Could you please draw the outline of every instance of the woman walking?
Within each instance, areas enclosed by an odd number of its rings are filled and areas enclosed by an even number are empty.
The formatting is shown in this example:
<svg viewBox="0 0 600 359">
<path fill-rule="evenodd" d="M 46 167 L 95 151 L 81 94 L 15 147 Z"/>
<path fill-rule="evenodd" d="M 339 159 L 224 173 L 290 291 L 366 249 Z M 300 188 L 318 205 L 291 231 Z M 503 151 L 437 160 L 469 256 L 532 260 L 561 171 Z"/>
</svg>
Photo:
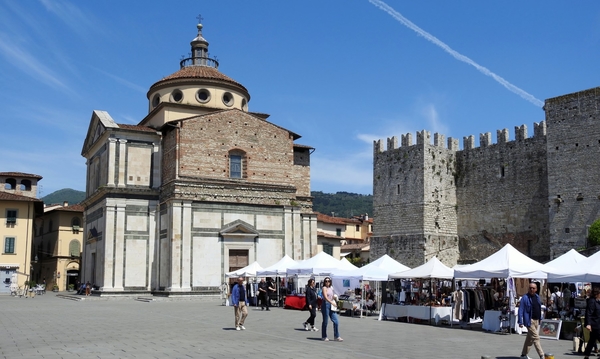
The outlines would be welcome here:
<svg viewBox="0 0 600 359">
<path fill-rule="evenodd" d="M 600 339 L 600 287 L 594 287 L 591 294 L 590 298 L 588 299 L 585 318 L 585 326 L 590 332 L 590 336 L 584 352 L 584 359 L 589 359 L 592 349 L 597 340 Z"/>
<path fill-rule="evenodd" d="M 327 329 L 328 321 L 330 318 L 333 324 L 335 341 L 344 341 L 340 336 L 338 328 L 339 325 L 338 320 L 337 313 L 331 309 L 332 307 L 336 308 L 337 306 L 334 300 L 334 292 L 332 286 L 331 277 L 325 277 L 323 284 L 323 302 L 321 308 L 322 313 L 323 317 L 322 330 L 322 341 L 329 341 L 327 334 Z"/>
<path fill-rule="evenodd" d="M 315 279 L 311 278 L 308 282 L 306 290 L 306 304 L 310 314 L 309 318 L 303 323 L 304 327 L 306 331 L 312 330 L 313 331 L 318 331 L 314 324 L 315 316 L 316 318 L 317 300 L 317 295 L 315 289 Z"/>
</svg>

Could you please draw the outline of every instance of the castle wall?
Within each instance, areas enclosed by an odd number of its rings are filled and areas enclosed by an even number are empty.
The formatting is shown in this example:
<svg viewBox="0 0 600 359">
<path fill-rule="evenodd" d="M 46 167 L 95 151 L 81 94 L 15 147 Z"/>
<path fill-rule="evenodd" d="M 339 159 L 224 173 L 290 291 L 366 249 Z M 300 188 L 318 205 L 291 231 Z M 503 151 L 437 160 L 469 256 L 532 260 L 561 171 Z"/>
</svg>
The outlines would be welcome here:
<svg viewBox="0 0 600 359">
<path fill-rule="evenodd" d="M 491 134 L 482 134 L 480 138 L 480 147 L 474 147 L 472 136 L 465 138 L 464 150 L 457 152 L 455 174 L 457 203 L 459 246 L 461 261 L 478 261 L 492 254 L 508 243 L 533 258 L 543 260 L 549 259 L 547 196 L 546 138 L 544 134 L 544 124 L 536 125 L 537 132 L 534 137 L 528 139 L 526 126 L 516 127 L 515 132 L 516 141 L 508 141 L 508 130 L 498 131 L 499 143 L 491 144 Z"/>
<path fill-rule="evenodd" d="M 547 149 L 548 163 L 548 199 L 550 222 L 550 235 L 551 251 L 555 257 L 573 248 L 586 247 L 587 227 L 600 217 L 600 167 L 597 162 L 600 157 L 600 115 L 598 105 L 600 101 L 600 87 L 546 100 L 545 108 L 548 131 Z"/>
<path fill-rule="evenodd" d="M 456 193 L 454 187 L 453 168 L 455 141 L 450 139 L 448 149 L 444 145 L 444 136 L 435 133 L 433 146 L 428 130 L 417 133 L 417 145 L 412 145 L 412 134 L 402 135 L 402 147 L 397 147 L 397 141 L 395 137 L 388 139 L 387 150 L 384 151 L 381 142 L 375 142 L 374 161 L 374 234 L 371 240 L 370 259 L 376 259 L 385 253 L 409 266 L 419 266 L 434 256 L 448 264 L 455 264 L 458 259 L 456 216 Z"/>
</svg>

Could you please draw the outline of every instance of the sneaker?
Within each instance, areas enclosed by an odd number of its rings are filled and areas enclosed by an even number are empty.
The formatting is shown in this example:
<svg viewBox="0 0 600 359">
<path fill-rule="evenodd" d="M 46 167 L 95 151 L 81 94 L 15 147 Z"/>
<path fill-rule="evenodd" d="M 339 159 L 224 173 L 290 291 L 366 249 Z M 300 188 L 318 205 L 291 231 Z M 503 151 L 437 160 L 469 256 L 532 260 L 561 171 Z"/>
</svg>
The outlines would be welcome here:
<svg viewBox="0 0 600 359">
<path fill-rule="evenodd" d="M 236 326 L 236 330 L 238 331 L 242 329 L 238 326 Z"/>
<path fill-rule="evenodd" d="M 305 331 L 308 331 L 309 330 L 309 326 L 308 323 L 304 322 L 303 324 Z"/>
<path fill-rule="evenodd" d="M 328 342 L 329 340 L 329 339 L 325 337 L 326 338 L 322 338 L 322 341 Z"/>
<path fill-rule="evenodd" d="M 520 355 L 520 359 L 532 359 L 526 355 L 522 355 L 521 357 Z"/>
<path fill-rule="evenodd" d="M 316 332 L 316 331 L 320 330 L 319 329 L 313 326 L 311 329 L 311 330 Z"/>
<path fill-rule="evenodd" d="M 340 342 L 344 340 L 340 337 L 338 337 L 334 339 L 336 340 L 334 341 L 339 341 Z"/>
<path fill-rule="evenodd" d="M 269 307 L 268 309 L 267 307 L 266 311 L 270 311 Z"/>
<path fill-rule="evenodd" d="M 240 325 L 241 330 L 245 330 L 246 328 L 242 325 Z"/>
</svg>

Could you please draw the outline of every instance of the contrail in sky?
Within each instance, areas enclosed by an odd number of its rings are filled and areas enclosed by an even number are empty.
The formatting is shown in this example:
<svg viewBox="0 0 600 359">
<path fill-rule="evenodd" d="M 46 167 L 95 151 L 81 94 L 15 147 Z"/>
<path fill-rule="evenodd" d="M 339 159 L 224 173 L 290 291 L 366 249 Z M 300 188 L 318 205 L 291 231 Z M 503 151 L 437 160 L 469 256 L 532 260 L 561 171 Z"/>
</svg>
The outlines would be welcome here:
<svg viewBox="0 0 600 359">
<path fill-rule="evenodd" d="M 422 36 L 427 40 L 442 48 L 456 59 L 471 65 L 483 74 L 491 77 L 510 91 L 516 94 L 537 106 L 542 107 L 544 103 L 532 95 L 508 82 L 503 78 L 492 72 L 488 69 L 478 64 L 469 58 L 461 54 L 454 50 L 434 36 L 425 31 L 400 14 L 384 2 L 379 0 L 369 0 L 369 2 L 386 12 L 401 23 L 418 34 Z"/>
</svg>

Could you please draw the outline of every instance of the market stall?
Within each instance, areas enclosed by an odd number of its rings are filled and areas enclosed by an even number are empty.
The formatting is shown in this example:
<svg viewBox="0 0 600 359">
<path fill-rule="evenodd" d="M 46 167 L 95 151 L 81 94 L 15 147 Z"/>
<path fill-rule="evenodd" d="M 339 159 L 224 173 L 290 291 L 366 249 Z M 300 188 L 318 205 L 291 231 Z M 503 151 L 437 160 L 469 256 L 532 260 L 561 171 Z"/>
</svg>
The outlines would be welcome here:
<svg viewBox="0 0 600 359">
<path fill-rule="evenodd" d="M 242 277 L 247 278 L 246 289 L 247 287 L 247 294 L 248 302 L 252 305 L 257 305 L 256 295 L 257 293 L 257 285 L 256 281 L 257 271 L 262 269 L 259 263 L 256 261 L 243 268 L 234 271 L 228 272 L 225 275 L 226 278 L 233 278 Z M 224 286 L 228 287 L 227 293 L 230 293 L 230 284 L 224 282 Z M 229 300 L 225 301 L 225 305 L 228 305 L 228 301 Z M 254 278 L 254 281 L 251 281 L 250 278 Z"/>
<path fill-rule="evenodd" d="M 287 269 L 293 266 L 297 265 L 298 261 L 293 260 L 290 256 L 286 255 L 273 265 L 257 271 L 257 277 L 263 277 L 274 276 L 276 279 L 275 283 L 276 285 L 276 294 L 269 296 L 269 300 L 275 299 L 277 302 L 278 307 L 284 302 L 287 292 L 287 290 L 284 285 L 282 289 L 282 282 L 281 277 L 285 277 Z"/>
<path fill-rule="evenodd" d="M 435 299 L 432 300 L 431 294 L 435 298 L 436 294 L 433 290 L 433 280 L 451 280 L 454 276 L 454 270 L 448 267 L 442 263 L 434 256 L 426 263 L 413 269 L 388 275 L 390 279 L 419 279 L 419 295 L 423 290 L 422 280 L 429 281 L 428 289 L 430 293 L 427 297 L 426 305 L 385 304 L 383 308 L 383 316 L 397 318 L 406 317 L 408 321 L 415 319 L 425 320 L 439 324 L 441 320 L 451 320 L 451 315 L 452 311 L 450 305 L 437 305 Z"/>
<path fill-rule="evenodd" d="M 506 296 L 509 300 L 508 307 L 506 313 L 508 319 L 506 324 L 514 329 L 516 310 L 515 306 L 517 294 L 517 287 L 516 278 L 523 279 L 538 279 L 545 280 L 547 276 L 548 267 L 528 257 L 507 243 L 502 249 L 482 260 L 473 264 L 455 269 L 454 274 L 456 279 L 469 278 L 473 279 L 494 278 L 499 278 L 506 281 Z M 483 315 L 485 326 L 482 325 L 483 329 L 495 331 L 503 324 L 497 311 L 486 309 Z M 528 280 L 524 280 L 522 282 L 528 284 Z M 456 310 L 457 314 L 461 310 Z M 456 304 L 460 306 L 461 302 Z"/>
<path fill-rule="evenodd" d="M 358 310 L 362 316 L 363 311 L 370 311 L 379 309 L 381 304 L 381 294 L 380 283 L 388 281 L 389 274 L 409 270 L 410 268 L 398 262 L 387 255 L 383 255 L 382 257 L 360 268 L 350 271 L 336 270 L 331 275 L 334 292 L 344 295 L 346 299 L 342 301 L 342 308 L 351 310 L 352 313 Z M 367 288 L 370 290 L 374 289 L 374 294 L 373 298 L 367 298 L 365 294 Z M 375 282 L 375 288 L 372 288 L 371 282 Z"/>
<path fill-rule="evenodd" d="M 323 251 L 308 259 L 297 263 L 286 270 L 286 275 L 295 288 L 291 291 L 291 295 L 286 296 L 284 308 L 302 309 L 304 306 L 302 301 L 305 301 L 304 294 L 304 288 L 310 277 L 318 277 L 329 276 L 334 270 L 350 270 L 358 268 L 346 260 L 342 261 L 336 259 Z"/>
</svg>

